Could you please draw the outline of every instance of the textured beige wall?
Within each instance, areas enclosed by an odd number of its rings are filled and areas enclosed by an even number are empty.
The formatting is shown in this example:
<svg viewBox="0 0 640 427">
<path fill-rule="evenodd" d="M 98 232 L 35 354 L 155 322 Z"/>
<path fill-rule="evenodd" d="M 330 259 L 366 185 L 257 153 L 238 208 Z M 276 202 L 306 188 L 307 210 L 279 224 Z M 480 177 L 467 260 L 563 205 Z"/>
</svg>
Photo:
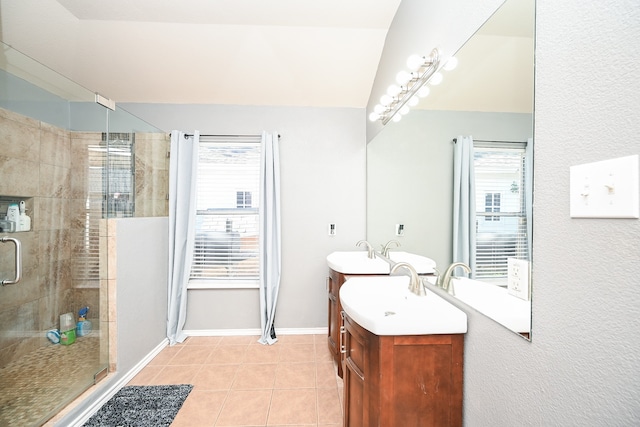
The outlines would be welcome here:
<svg viewBox="0 0 640 427">
<path fill-rule="evenodd" d="M 70 230 L 71 162 L 70 137 L 69 132 L 0 108 L 0 196 L 10 196 L 16 200 L 27 200 L 27 213 L 32 219 L 32 231 L 12 234 L 21 241 L 23 249 L 23 278 L 18 284 L 0 287 L 0 367 L 47 342 L 43 331 L 58 326 L 59 314 L 76 310 L 72 282 L 71 243 Z M 1 248 L 0 269 L 4 275 L 14 270 L 13 245 L 4 244 Z"/>
</svg>

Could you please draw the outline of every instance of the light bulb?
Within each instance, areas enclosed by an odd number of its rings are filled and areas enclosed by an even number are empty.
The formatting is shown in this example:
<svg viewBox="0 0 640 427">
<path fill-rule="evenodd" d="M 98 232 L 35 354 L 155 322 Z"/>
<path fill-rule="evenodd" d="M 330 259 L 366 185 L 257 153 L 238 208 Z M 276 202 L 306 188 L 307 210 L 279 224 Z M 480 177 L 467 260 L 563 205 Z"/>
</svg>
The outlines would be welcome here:
<svg viewBox="0 0 640 427">
<path fill-rule="evenodd" d="M 374 112 L 372 112 L 369 116 L 369 120 L 373 122 L 379 120 L 380 116 L 378 113 Z"/>
<path fill-rule="evenodd" d="M 397 114 L 393 117 L 392 121 L 395 122 L 399 122 L 402 118 L 403 117 L 399 114 Z"/>
<path fill-rule="evenodd" d="M 399 111 L 400 115 L 405 115 L 409 113 L 410 111 L 410 110 L 409 106 L 405 104 Z"/>
<path fill-rule="evenodd" d="M 425 58 L 422 55 L 414 54 L 408 58 L 407 63 L 407 67 L 412 71 L 417 71 L 419 68 L 423 66 L 425 62 Z"/>
<path fill-rule="evenodd" d="M 421 87 L 417 92 L 418 97 L 423 98 L 429 95 L 430 91 L 430 88 L 425 85 Z"/>
<path fill-rule="evenodd" d="M 456 68 L 458 64 L 458 59 L 455 57 L 450 57 L 446 62 L 443 67 L 444 70 L 449 71 L 450 71 Z"/>
<path fill-rule="evenodd" d="M 384 106 L 386 106 L 390 105 L 393 100 L 394 99 L 390 96 L 385 94 L 386 95 L 382 95 L 380 99 L 380 103 Z"/>
<path fill-rule="evenodd" d="M 443 76 L 441 73 L 437 72 L 435 73 L 434 73 L 429 81 L 430 84 L 436 86 L 434 85 L 439 85 L 443 80 Z"/>
<path fill-rule="evenodd" d="M 419 97 L 415 95 L 409 99 L 408 104 L 410 107 L 414 107 L 414 106 L 418 105 L 419 101 Z"/>
<path fill-rule="evenodd" d="M 383 113 L 386 109 L 385 107 L 379 104 L 377 104 L 374 108 L 374 110 L 373 111 L 379 115 Z"/>
<path fill-rule="evenodd" d="M 408 72 L 403 70 L 399 72 L 398 72 L 396 76 L 396 81 L 399 85 L 403 86 L 405 85 L 409 82 L 411 78 L 411 74 Z"/>
<path fill-rule="evenodd" d="M 395 85 L 390 85 L 387 90 L 387 94 L 392 97 L 394 97 L 401 93 L 401 89 L 399 86 Z"/>
</svg>

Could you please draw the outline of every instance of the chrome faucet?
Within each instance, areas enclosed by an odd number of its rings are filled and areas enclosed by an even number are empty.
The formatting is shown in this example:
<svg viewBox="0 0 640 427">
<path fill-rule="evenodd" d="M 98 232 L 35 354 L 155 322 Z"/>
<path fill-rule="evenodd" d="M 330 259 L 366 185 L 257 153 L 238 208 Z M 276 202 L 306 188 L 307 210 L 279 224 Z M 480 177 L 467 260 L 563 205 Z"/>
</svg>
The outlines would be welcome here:
<svg viewBox="0 0 640 427">
<path fill-rule="evenodd" d="M 396 247 L 400 247 L 401 246 L 399 242 L 395 240 L 389 240 L 384 246 L 383 244 L 382 254 L 384 257 L 388 257 L 389 255 L 390 246 L 392 243 L 396 245 Z"/>
<path fill-rule="evenodd" d="M 356 243 L 356 246 L 360 246 L 363 244 L 365 244 L 367 248 L 368 254 L 368 258 L 373 259 L 375 258 L 375 252 L 373 248 L 370 243 L 365 240 L 361 240 Z"/>
<path fill-rule="evenodd" d="M 467 273 L 471 273 L 471 268 L 466 264 L 462 262 L 453 262 L 447 269 L 442 278 L 438 275 L 437 285 L 450 294 L 450 295 L 455 296 L 455 291 L 453 285 L 451 281 L 453 273 L 456 267 L 460 267 L 464 269 Z"/>
<path fill-rule="evenodd" d="M 424 285 L 420 279 L 415 269 L 409 264 L 405 262 L 398 262 L 393 265 L 390 271 L 390 274 L 394 273 L 398 268 L 404 268 L 409 271 L 410 277 L 409 290 L 413 293 L 419 296 L 426 296 L 426 291 Z"/>
</svg>

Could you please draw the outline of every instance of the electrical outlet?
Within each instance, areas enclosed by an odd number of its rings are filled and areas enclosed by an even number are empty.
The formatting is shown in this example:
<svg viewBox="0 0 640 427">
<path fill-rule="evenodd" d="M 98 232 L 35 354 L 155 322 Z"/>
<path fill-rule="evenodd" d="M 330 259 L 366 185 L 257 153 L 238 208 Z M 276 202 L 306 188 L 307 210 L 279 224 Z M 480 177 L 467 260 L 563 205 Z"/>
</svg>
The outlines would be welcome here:
<svg viewBox="0 0 640 427">
<path fill-rule="evenodd" d="M 395 235 L 398 236 L 403 236 L 404 234 L 404 224 L 396 224 L 395 229 Z"/>
<path fill-rule="evenodd" d="M 328 226 L 328 235 L 331 236 L 335 236 L 336 234 L 336 224 L 334 223 L 329 223 Z"/>
<path fill-rule="evenodd" d="M 526 300 L 530 300 L 530 265 L 528 261 L 524 260 L 520 260 L 513 258 L 507 258 L 507 264 L 507 282 L 508 294 L 512 295 L 521 299 Z"/>
</svg>

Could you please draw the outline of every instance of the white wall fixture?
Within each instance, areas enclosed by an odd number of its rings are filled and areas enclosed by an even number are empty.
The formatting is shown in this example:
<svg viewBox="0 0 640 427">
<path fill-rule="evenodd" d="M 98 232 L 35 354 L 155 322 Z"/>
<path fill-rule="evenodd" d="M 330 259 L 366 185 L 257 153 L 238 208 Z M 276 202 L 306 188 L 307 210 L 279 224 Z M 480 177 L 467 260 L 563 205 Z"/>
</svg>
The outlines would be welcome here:
<svg viewBox="0 0 640 427">
<path fill-rule="evenodd" d="M 115 110 L 115 101 L 112 100 L 103 96 L 96 92 L 95 95 L 95 101 L 96 103 L 105 107 L 113 111 Z"/>
<path fill-rule="evenodd" d="M 404 234 L 404 224 L 396 224 L 395 229 L 395 235 L 398 236 L 403 236 Z"/>
<path fill-rule="evenodd" d="M 570 217 L 575 218 L 640 218 L 640 204 L 639 155 L 630 156 L 574 166 L 570 167 Z"/>
</svg>

